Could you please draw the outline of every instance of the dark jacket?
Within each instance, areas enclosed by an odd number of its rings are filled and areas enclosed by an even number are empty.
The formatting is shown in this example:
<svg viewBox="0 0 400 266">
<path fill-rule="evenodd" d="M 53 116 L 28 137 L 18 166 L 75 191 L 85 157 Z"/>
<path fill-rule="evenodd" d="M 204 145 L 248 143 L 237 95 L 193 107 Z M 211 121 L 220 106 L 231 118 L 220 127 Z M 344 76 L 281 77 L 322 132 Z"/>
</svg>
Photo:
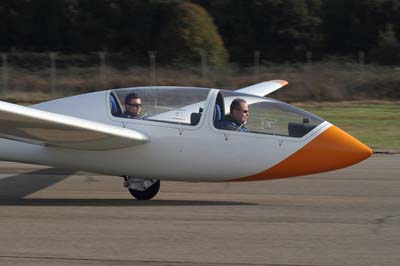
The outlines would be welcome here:
<svg viewBox="0 0 400 266">
<path fill-rule="evenodd" d="M 229 115 L 225 116 L 224 116 L 222 120 L 218 123 L 217 127 L 221 129 L 236 131 L 243 132 L 248 132 L 248 130 L 245 124 L 240 124 Z"/>
<path fill-rule="evenodd" d="M 144 118 L 144 116 L 143 115 L 139 115 L 135 117 L 133 116 L 132 115 L 132 114 L 126 111 L 122 114 L 122 117 L 126 118 L 137 119 L 143 120 Z"/>
</svg>

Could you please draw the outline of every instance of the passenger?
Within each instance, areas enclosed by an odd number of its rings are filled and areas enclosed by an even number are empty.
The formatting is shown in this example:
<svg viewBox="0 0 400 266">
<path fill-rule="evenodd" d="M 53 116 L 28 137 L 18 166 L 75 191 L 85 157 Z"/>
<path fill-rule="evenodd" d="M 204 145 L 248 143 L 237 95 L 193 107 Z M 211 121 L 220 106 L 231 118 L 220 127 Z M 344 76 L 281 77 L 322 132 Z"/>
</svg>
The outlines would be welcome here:
<svg viewBox="0 0 400 266">
<path fill-rule="evenodd" d="M 227 130 L 237 131 L 244 132 L 248 132 L 246 125 L 249 114 L 248 106 L 247 102 L 243 99 L 239 98 L 233 100 L 230 106 L 230 115 L 224 116 L 224 117 L 221 122 L 219 128 Z"/>
<path fill-rule="evenodd" d="M 123 115 L 123 117 L 127 118 L 138 119 L 144 119 L 144 116 L 141 115 L 141 112 L 142 106 L 140 97 L 135 93 L 131 93 L 127 95 L 125 99 L 125 110 L 126 110 Z"/>
</svg>

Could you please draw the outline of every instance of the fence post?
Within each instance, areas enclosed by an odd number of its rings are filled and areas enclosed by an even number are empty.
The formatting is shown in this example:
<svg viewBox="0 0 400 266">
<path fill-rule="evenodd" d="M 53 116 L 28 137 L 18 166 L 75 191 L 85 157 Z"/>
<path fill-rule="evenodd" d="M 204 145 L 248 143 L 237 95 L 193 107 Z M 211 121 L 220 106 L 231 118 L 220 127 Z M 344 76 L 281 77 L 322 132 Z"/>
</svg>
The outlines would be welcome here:
<svg viewBox="0 0 400 266">
<path fill-rule="evenodd" d="M 207 53 L 203 48 L 201 51 L 201 64 L 202 82 L 203 85 L 204 87 L 207 82 L 208 76 L 208 66 Z"/>
<path fill-rule="evenodd" d="M 54 95 L 56 91 L 56 53 L 54 52 L 50 52 L 50 88 L 50 93 Z"/>
<path fill-rule="evenodd" d="M 6 93 L 8 90 L 8 60 L 7 55 L 8 54 L 4 53 L 2 55 L 2 88 L 1 92 L 4 93 Z"/>
<path fill-rule="evenodd" d="M 106 82 L 106 52 L 104 51 L 102 51 L 97 54 L 99 54 L 100 64 L 100 80 L 101 86 L 105 86 Z"/>
<path fill-rule="evenodd" d="M 310 70 L 312 63 L 312 51 L 306 51 L 306 63 L 308 68 L 310 68 L 307 70 Z"/>
<path fill-rule="evenodd" d="M 260 78 L 259 79 L 260 71 L 260 54 L 261 54 L 259 50 L 255 50 L 254 53 L 254 70 L 255 82 L 258 82 Z"/>
<path fill-rule="evenodd" d="M 311 90 L 314 100 L 319 100 L 321 99 L 323 88 L 322 90 L 321 85 L 317 85 L 313 82 L 312 63 L 312 51 L 307 50 L 305 56 L 306 61 L 305 68 L 305 86 L 309 92 Z"/>
<path fill-rule="evenodd" d="M 150 79 L 151 85 L 155 85 L 156 83 L 156 56 L 157 52 L 155 51 L 148 51 L 149 56 L 150 60 Z"/>
<path fill-rule="evenodd" d="M 360 50 L 358 52 L 358 62 L 360 67 L 359 71 L 360 69 L 360 80 L 363 80 L 364 78 L 364 73 L 365 57 L 365 52 Z"/>
<path fill-rule="evenodd" d="M 365 52 L 360 50 L 358 52 L 358 59 L 360 66 L 363 66 L 365 62 Z"/>
</svg>

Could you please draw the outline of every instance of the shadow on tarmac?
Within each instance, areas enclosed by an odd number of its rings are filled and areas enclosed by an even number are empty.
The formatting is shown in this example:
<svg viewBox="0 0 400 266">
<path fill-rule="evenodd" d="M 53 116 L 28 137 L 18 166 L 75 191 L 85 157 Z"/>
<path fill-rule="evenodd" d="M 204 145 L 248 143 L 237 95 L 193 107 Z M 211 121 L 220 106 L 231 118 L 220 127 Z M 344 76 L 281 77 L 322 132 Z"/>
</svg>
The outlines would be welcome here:
<svg viewBox="0 0 400 266">
<path fill-rule="evenodd" d="M 42 169 L 37 171 L 15 175 L 0 179 L 0 200 L 5 199 L 21 199 L 40 190 L 44 189 L 57 183 L 65 179 L 77 171 L 52 168 L 47 169 Z"/>
<path fill-rule="evenodd" d="M 253 203 L 225 201 L 182 200 L 158 200 L 142 201 L 131 199 L 77 199 L 55 198 L 23 198 L 29 195 L 53 185 L 61 181 L 74 174 L 77 171 L 52 168 L 48 168 L 32 172 L 15 175 L 0 179 L 0 206 L 218 206 L 241 205 L 258 205 Z"/>
<path fill-rule="evenodd" d="M 147 201 L 143 201 L 131 199 L 59 199 L 48 199 L 44 198 L 38 199 L 6 199 L 2 198 L 4 199 L 0 199 L 0 206 L 105 206 L 103 207 L 112 206 L 129 206 L 133 207 L 138 206 L 224 206 L 247 205 L 259 205 L 254 203 L 219 201 L 212 201 L 190 200 L 158 200 L 156 199 Z"/>
</svg>

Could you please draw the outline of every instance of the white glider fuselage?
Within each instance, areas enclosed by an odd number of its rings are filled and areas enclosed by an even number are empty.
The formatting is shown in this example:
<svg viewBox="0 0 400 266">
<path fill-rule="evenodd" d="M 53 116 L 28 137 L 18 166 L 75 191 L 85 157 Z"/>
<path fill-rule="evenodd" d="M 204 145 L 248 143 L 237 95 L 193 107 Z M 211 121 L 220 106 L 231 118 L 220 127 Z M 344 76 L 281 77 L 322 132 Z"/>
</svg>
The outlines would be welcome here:
<svg viewBox="0 0 400 266">
<path fill-rule="evenodd" d="M 123 148 L 100 150 L 82 150 L 56 146 L 39 145 L 0 138 L 0 160 L 16 161 L 121 176 L 127 175 L 164 180 L 187 181 L 218 181 L 271 179 L 315 173 L 337 169 L 353 164 L 370 156 L 372 150 L 326 121 L 322 122 L 302 137 L 293 137 L 281 135 L 236 132 L 218 129 L 214 126 L 215 104 L 220 90 L 212 89 L 204 102 L 200 120 L 197 125 L 188 125 L 184 123 L 170 123 L 148 120 L 130 119 L 113 116 L 110 109 L 110 91 L 96 92 L 52 101 L 31 106 L 32 108 L 96 122 L 112 126 L 134 130 L 148 137 L 148 142 Z"/>
</svg>

